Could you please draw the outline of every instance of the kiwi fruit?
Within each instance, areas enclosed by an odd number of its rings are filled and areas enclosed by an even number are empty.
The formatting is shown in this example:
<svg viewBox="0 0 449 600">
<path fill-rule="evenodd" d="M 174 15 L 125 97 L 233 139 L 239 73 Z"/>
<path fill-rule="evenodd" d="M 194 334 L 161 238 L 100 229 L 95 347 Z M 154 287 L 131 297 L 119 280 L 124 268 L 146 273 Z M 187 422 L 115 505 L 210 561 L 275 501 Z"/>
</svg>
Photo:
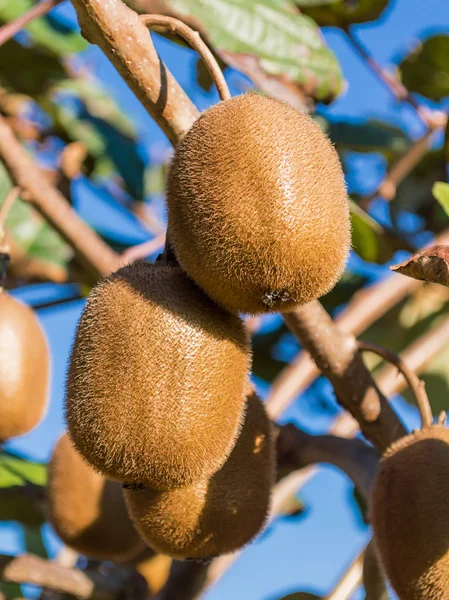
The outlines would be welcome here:
<svg viewBox="0 0 449 600">
<path fill-rule="evenodd" d="M 204 112 L 193 125 L 177 147 L 167 173 L 167 197 L 170 239 L 180 265 L 213 300 L 230 311 L 254 314 L 279 311 L 285 312 L 316 299 L 331 290 L 342 274 L 349 253 L 351 240 L 348 198 L 342 168 L 337 154 L 327 137 L 313 120 L 286 103 L 253 93 L 246 93 L 217 104 Z"/>
<path fill-rule="evenodd" d="M 173 560 L 168 556 L 157 553 L 147 547 L 125 565 L 132 567 L 143 576 L 147 583 L 149 593 L 151 597 L 157 594 L 165 585 L 168 579 Z"/>
<path fill-rule="evenodd" d="M 128 515 L 120 483 L 108 480 L 90 467 L 75 449 L 67 434 L 63 434 L 55 446 L 49 465 L 49 475 L 47 490 L 49 520 L 58 535 L 64 543 L 87 557 L 100 560 L 122 561 L 133 557 L 144 550 L 145 545 L 136 531 Z"/>
<path fill-rule="evenodd" d="M 90 464 L 108 477 L 127 483 L 140 483 L 157 490 L 167 490 L 207 479 L 223 465 L 235 444 L 243 418 L 245 403 L 245 387 L 251 358 L 248 333 L 241 319 L 219 308 L 176 266 L 159 263 L 151 264 L 142 261 L 122 268 L 104 280 L 92 291 L 79 324 L 69 366 L 66 400 L 66 416 L 70 435 L 75 445 Z"/>
<path fill-rule="evenodd" d="M 373 486 L 370 502 L 370 514 L 376 547 L 380 560 L 393 588 L 401 600 L 444 600 L 449 597 L 449 512 L 448 508 L 449 488 L 449 429 L 441 425 L 432 425 L 416 431 L 393 444 L 381 459 Z"/>
<path fill-rule="evenodd" d="M 0 322 L 0 440 L 4 442 L 11 438 L 27 433 L 39 423 L 46 412 L 49 387 L 50 363 L 49 350 L 45 335 L 33 310 L 4 291 L 0 291 L 0 312 L 2 316 Z"/>
<path fill-rule="evenodd" d="M 149 546 L 161 553 L 180 559 L 206 559 L 234 551 L 250 542 L 263 527 L 268 514 L 271 489 L 274 483 L 274 449 L 270 423 L 262 403 L 254 393 L 247 397 L 247 409 L 244 424 L 235 447 L 223 467 L 209 479 L 192 485 L 163 492 L 147 489 L 125 490 L 124 494 L 130 515 L 139 533 Z"/>
</svg>

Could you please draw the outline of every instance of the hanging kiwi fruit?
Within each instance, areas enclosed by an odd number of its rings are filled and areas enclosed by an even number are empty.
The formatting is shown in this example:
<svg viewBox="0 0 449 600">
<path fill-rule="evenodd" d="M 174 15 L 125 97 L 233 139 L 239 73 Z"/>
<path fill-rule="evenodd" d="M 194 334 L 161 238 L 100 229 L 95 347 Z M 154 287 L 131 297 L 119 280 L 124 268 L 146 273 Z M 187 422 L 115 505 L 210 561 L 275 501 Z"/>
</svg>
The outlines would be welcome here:
<svg viewBox="0 0 449 600">
<path fill-rule="evenodd" d="M 396 360 L 396 365 L 403 373 L 415 393 L 422 420 L 422 427 L 392 444 L 380 460 L 370 496 L 369 511 L 376 549 L 385 572 L 395 592 L 401 600 L 444 600 L 449 597 L 449 514 L 447 506 L 449 495 L 449 429 L 445 426 L 446 414 L 442 412 L 437 424 L 433 424 L 433 418 L 423 383 L 411 372 Z M 376 352 L 388 360 L 392 355 L 385 350 L 381 352 L 372 345 L 363 342 L 361 348 Z"/>
<path fill-rule="evenodd" d="M 128 515 L 120 483 L 105 479 L 102 475 L 91 468 L 75 449 L 67 434 L 63 434 L 56 444 L 49 465 L 49 477 L 47 486 L 48 514 L 49 520 L 61 540 L 68 546 L 87 557 L 100 560 L 123 561 L 134 557 L 145 550 L 145 545 L 136 531 Z"/>
<path fill-rule="evenodd" d="M 247 408 L 244 424 L 235 447 L 223 467 L 210 478 L 186 487 L 160 492 L 150 489 L 125 489 L 124 493 L 130 515 L 139 533 L 149 546 L 161 553 L 180 559 L 190 558 L 205 559 L 234 551 L 250 542 L 262 530 L 268 515 L 271 489 L 274 483 L 275 473 L 274 463 L 275 459 L 270 420 L 260 399 L 252 392 L 247 398 Z"/>
<path fill-rule="evenodd" d="M 4 284 L 9 257 L 7 246 L 1 242 L 0 249 L 0 412 L 0 441 L 4 442 L 14 437 L 25 434 L 35 427 L 43 417 L 47 407 L 50 370 L 50 358 L 47 340 L 34 311 L 4 290 Z M 7 213 L 19 192 L 19 188 L 13 188 L 3 203 L 0 212 L 0 238 L 3 238 L 3 224 Z"/>
<path fill-rule="evenodd" d="M 76 447 L 91 465 L 109 477 L 124 482 L 141 483 L 156 490 L 166 490 L 203 480 L 217 471 L 223 464 L 234 446 L 242 422 L 245 403 L 245 384 L 250 363 L 249 337 L 243 322 L 215 305 L 178 267 L 161 263 L 150 264 L 142 261 L 122 268 L 101 282 L 90 294 L 78 327 L 71 357 L 67 381 L 66 412 L 69 433 Z"/>
<path fill-rule="evenodd" d="M 126 566 L 130 566 L 143 576 L 147 583 L 149 595 L 152 597 L 160 592 L 167 582 L 173 561 L 169 556 L 159 554 L 147 547 L 142 552 L 138 554 L 129 561 L 122 563 Z"/>
<path fill-rule="evenodd" d="M 254 314 L 277 311 L 286 312 L 322 296 L 332 289 L 342 274 L 349 252 L 351 240 L 348 199 L 343 173 L 337 153 L 324 133 L 311 118 L 285 103 L 254 93 L 247 93 L 219 103 L 205 111 L 193 125 L 176 148 L 167 176 L 167 201 L 169 217 L 169 233 L 177 259 L 182 267 L 211 298 L 230 311 Z"/>
</svg>

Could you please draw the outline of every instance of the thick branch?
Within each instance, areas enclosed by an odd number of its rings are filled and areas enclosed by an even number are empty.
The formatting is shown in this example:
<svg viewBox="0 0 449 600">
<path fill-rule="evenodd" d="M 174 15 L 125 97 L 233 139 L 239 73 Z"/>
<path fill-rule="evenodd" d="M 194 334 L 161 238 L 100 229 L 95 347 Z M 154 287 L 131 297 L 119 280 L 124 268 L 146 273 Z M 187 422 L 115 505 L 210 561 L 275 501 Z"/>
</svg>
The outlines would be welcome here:
<svg viewBox="0 0 449 600">
<path fill-rule="evenodd" d="M 362 439 L 347 439 L 333 435 L 311 435 L 292 424 L 281 426 L 277 441 L 279 471 L 283 473 L 301 469 L 308 466 L 323 463 L 334 465 L 348 475 L 364 497 L 368 498 L 378 461 L 378 455 L 374 448 L 366 444 Z"/>
<path fill-rule="evenodd" d="M 84 35 L 90 42 L 98 45 L 108 57 L 126 82 L 170 140 L 174 144 L 184 135 L 198 116 L 198 112 L 159 57 L 155 49 L 149 32 L 136 13 L 120 0 L 72 0 Z"/>
<path fill-rule="evenodd" d="M 395 440 L 403 436 L 406 432 L 398 417 L 374 382 L 358 351 L 355 338 L 342 330 L 335 324 L 319 302 L 313 302 L 285 315 L 285 322 L 299 340 L 304 348 L 309 351 L 317 365 L 332 384 L 338 400 L 357 420 L 364 435 L 382 452 Z"/>
<path fill-rule="evenodd" d="M 363 289 L 356 293 L 352 300 L 336 319 L 336 323 L 342 329 L 357 336 L 364 331 L 407 295 L 413 292 L 421 286 L 423 282 L 409 278 L 402 278 L 391 275 L 379 283 Z M 320 371 L 307 351 L 302 351 L 290 364 L 285 367 L 272 385 L 267 403 L 267 408 L 271 417 L 276 418 L 286 409 L 288 405 L 320 375 Z M 446 231 L 429 244 L 449 244 L 449 231 Z"/>
<path fill-rule="evenodd" d="M 0 156 L 14 182 L 26 192 L 29 200 L 35 207 L 64 238 L 73 248 L 77 257 L 89 271 L 94 271 L 98 275 L 106 275 L 117 268 L 119 256 L 108 246 L 81 220 L 61 193 L 43 176 L 41 171 L 32 158 L 16 138 L 4 118 L 0 116 Z"/>
<path fill-rule="evenodd" d="M 33 555 L 26 554 L 18 557 L 0 555 L 0 579 L 6 582 L 23 583 L 32 584 L 76 597 L 81 600 L 87 600 L 93 598 L 101 600 L 138 599 L 143 597 L 141 581 L 136 579 L 135 575 L 131 569 L 114 569 L 114 574 L 90 573 L 74 568 L 68 568 Z"/>
</svg>

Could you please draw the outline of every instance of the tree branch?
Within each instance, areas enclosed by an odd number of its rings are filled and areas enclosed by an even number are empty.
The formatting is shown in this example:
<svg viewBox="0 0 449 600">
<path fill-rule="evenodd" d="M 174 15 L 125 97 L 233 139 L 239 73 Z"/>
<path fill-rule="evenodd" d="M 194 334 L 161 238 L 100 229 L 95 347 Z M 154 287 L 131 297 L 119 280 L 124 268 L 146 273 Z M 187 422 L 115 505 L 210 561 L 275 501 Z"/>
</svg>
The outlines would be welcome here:
<svg viewBox="0 0 449 600">
<path fill-rule="evenodd" d="M 63 0 L 44 0 L 38 3 L 18 18 L 0 27 L 0 46 L 20 32 L 27 24 L 36 18 L 45 15 L 54 7 L 63 2 Z"/>
<path fill-rule="evenodd" d="M 280 474 L 290 473 L 308 466 L 323 463 L 331 464 L 345 473 L 353 482 L 363 496 L 368 499 L 371 486 L 377 466 L 379 456 L 373 447 L 366 444 L 362 439 L 347 439 L 333 435 L 311 435 L 290 423 L 280 427 L 277 441 L 278 467 Z"/>
<path fill-rule="evenodd" d="M 6 582 L 12 582 L 22 584 L 26 583 L 32 584 L 76 597 L 80 600 L 96 599 L 101 600 L 117 600 L 126 598 L 128 600 L 141 600 L 144 595 L 145 588 L 140 578 L 136 576 L 132 569 L 116 568 L 113 573 L 102 574 L 101 572 L 90 573 L 74 568 L 65 567 L 58 564 L 33 555 L 27 554 L 17 557 L 1 554 L 0 559 L 0 579 Z"/>
<path fill-rule="evenodd" d="M 119 256 L 106 244 L 81 220 L 64 197 L 43 175 L 36 163 L 17 139 L 3 117 L 0 116 L 0 156 L 13 181 L 27 193 L 27 198 L 73 248 L 78 259 L 90 272 L 94 271 L 96 275 L 104 276 L 116 269 L 119 263 Z"/>
<path fill-rule="evenodd" d="M 394 441 L 406 434 L 404 427 L 386 399 L 376 386 L 358 351 L 355 338 L 338 327 L 319 302 L 313 302 L 284 315 L 285 322 L 299 340 L 304 348 L 309 351 L 317 365 L 333 385 L 338 401 L 356 418 L 364 435 L 382 452 Z"/>
<path fill-rule="evenodd" d="M 335 320 L 338 326 L 342 329 L 357 336 L 364 331 L 407 295 L 420 287 L 424 283 L 414 279 L 397 277 L 390 275 L 381 282 L 358 291 L 346 307 Z M 272 385 L 267 402 L 267 410 L 272 418 L 277 418 L 297 396 L 309 386 L 320 375 L 320 371 L 307 351 L 302 350 L 292 362 L 283 369 Z M 425 247 L 435 244 L 449 244 L 449 231 L 446 231 Z"/>
<path fill-rule="evenodd" d="M 137 14 L 120 0 L 71 0 L 77 13 L 80 26 L 83 34 L 90 42 L 98 45 L 110 60 L 149 113 L 174 145 L 183 136 L 197 118 L 199 113 L 157 54 L 152 41 L 151 36 Z"/>
</svg>

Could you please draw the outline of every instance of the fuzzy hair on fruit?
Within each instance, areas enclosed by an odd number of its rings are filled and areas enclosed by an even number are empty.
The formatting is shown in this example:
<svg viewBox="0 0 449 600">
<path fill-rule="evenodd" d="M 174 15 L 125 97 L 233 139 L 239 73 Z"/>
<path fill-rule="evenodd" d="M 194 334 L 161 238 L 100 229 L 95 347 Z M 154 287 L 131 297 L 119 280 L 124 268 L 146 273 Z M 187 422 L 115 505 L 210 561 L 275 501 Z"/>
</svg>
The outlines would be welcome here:
<svg viewBox="0 0 449 600">
<path fill-rule="evenodd" d="M 49 520 L 58 535 L 64 543 L 87 557 L 101 560 L 122 561 L 133 557 L 144 550 L 145 546 L 135 529 L 128 515 L 121 486 L 118 482 L 108 480 L 92 469 L 75 449 L 66 433 L 56 443 L 49 465 L 49 477 L 47 489 Z"/>
<path fill-rule="evenodd" d="M 90 464 L 112 479 L 128 483 L 141 483 L 158 491 L 191 484 L 209 477 L 222 466 L 234 446 L 243 420 L 246 382 L 251 359 L 248 333 L 241 319 L 224 311 L 212 302 L 178 267 L 157 263 L 153 265 L 142 261 L 122 268 L 107 278 L 92 291 L 79 324 L 69 366 L 66 400 L 66 416 L 70 435 L 75 445 Z"/>
<path fill-rule="evenodd" d="M 372 491 L 370 513 L 376 547 L 380 560 L 393 588 L 401 600 L 443 600 L 449 597 L 449 429 L 440 425 L 434 425 L 415 432 L 394 443 L 381 459 Z"/>
<path fill-rule="evenodd" d="M 269 510 L 271 489 L 275 478 L 275 455 L 270 421 L 260 400 L 254 393 L 247 398 L 247 409 L 244 424 L 236 445 L 223 467 L 208 480 L 190 486 L 159 493 L 149 489 L 124 491 L 130 515 L 143 539 L 155 550 L 179 559 L 192 558 L 207 558 L 234 551 L 250 542 L 264 526 Z"/>
<path fill-rule="evenodd" d="M 342 274 L 349 254 L 351 240 L 348 197 L 343 173 L 337 153 L 327 137 L 312 119 L 285 103 L 254 93 L 247 93 L 219 103 L 204 112 L 193 125 L 176 148 L 167 176 L 167 201 L 169 216 L 169 235 L 180 265 L 211 298 L 231 312 L 255 314 L 279 311 L 284 312 L 322 296 L 332 289 Z"/>
<path fill-rule="evenodd" d="M 4 442 L 14 437 L 27 433 L 37 425 L 44 415 L 47 407 L 50 367 L 50 357 L 46 338 L 35 313 L 30 307 L 17 300 L 5 291 L 0 291 L 0 368 L 0 441 Z"/>
</svg>

